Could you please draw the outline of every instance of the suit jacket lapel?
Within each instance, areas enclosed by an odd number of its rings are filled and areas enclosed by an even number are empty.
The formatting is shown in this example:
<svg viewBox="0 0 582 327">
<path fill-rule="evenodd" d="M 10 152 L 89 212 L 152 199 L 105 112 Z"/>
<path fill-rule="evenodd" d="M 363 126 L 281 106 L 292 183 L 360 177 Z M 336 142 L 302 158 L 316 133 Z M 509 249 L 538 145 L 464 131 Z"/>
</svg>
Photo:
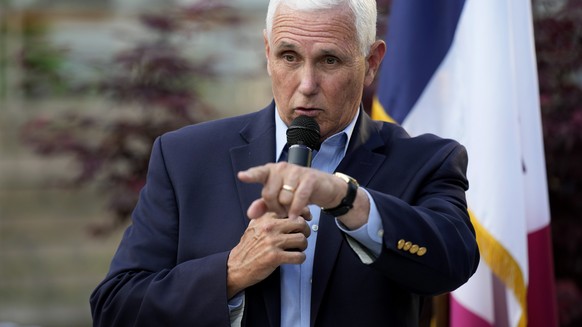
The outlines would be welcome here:
<svg viewBox="0 0 582 327">
<path fill-rule="evenodd" d="M 248 226 L 248 219 L 246 215 L 246 211 L 252 202 L 260 197 L 262 185 L 258 184 L 250 184 L 241 182 L 236 176 L 238 172 L 256 166 L 262 165 L 275 160 L 275 144 L 274 103 L 253 115 L 248 115 L 249 119 L 247 125 L 239 132 L 244 144 L 232 147 L 230 151 L 233 168 L 234 179 L 238 190 L 240 205 L 243 213 L 244 226 Z"/>
<path fill-rule="evenodd" d="M 349 144 L 347 153 L 336 170 L 347 174 L 357 179 L 360 185 L 365 187 L 369 182 L 377 170 L 385 159 L 385 155 L 374 152 L 376 148 L 384 146 L 384 143 L 379 134 L 378 130 L 369 116 L 361 111 L 359 119 Z M 329 279 L 335 267 L 335 263 L 340 250 L 343 244 L 343 236 L 340 230 L 336 226 L 334 217 L 321 212 L 319 234 L 317 238 L 317 244 L 315 252 L 313 278 L 311 312 L 311 325 L 314 325 L 323 296 L 329 283 Z"/>
<path fill-rule="evenodd" d="M 359 119 L 349 145 L 345 158 L 340 163 L 336 171 L 340 171 L 353 177 L 357 180 L 361 186 L 366 186 L 384 161 L 386 156 L 383 152 L 375 152 L 376 149 L 384 147 L 385 143 L 380 136 L 378 128 L 375 122 L 366 114 L 362 112 Z"/>
<path fill-rule="evenodd" d="M 262 185 L 258 184 L 249 184 L 241 182 L 236 175 L 239 171 L 260 165 L 275 161 L 275 110 L 273 101 L 270 106 L 260 111 L 255 115 L 250 115 L 248 124 L 239 132 L 245 144 L 234 147 L 230 149 L 234 177 L 238 191 L 244 226 L 248 226 L 249 221 L 246 215 L 246 211 L 252 202 L 261 196 Z M 277 269 L 269 278 L 261 283 L 252 287 L 248 292 L 258 292 L 263 294 L 264 303 L 269 322 L 273 326 L 279 325 L 280 321 L 280 294 L 279 273 Z"/>
</svg>

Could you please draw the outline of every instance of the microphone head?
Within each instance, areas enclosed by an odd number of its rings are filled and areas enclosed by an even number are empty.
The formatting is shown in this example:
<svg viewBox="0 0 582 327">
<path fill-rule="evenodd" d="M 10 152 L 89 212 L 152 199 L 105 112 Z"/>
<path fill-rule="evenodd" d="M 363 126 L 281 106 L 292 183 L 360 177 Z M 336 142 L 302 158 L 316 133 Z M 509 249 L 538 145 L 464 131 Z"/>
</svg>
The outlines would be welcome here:
<svg viewBox="0 0 582 327">
<path fill-rule="evenodd" d="M 298 144 L 303 145 L 314 150 L 319 150 L 320 146 L 320 128 L 317 122 L 313 118 L 306 116 L 297 116 L 291 123 L 286 132 L 288 145 L 290 146 Z"/>
</svg>

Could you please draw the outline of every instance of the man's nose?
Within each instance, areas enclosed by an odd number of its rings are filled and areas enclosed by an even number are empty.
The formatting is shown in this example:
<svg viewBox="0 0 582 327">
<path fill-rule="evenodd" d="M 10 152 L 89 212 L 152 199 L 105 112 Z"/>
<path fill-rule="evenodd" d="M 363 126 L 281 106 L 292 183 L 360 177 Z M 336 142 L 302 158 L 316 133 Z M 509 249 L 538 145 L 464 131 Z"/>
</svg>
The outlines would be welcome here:
<svg viewBox="0 0 582 327">
<path fill-rule="evenodd" d="M 315 68 L 309 65 L 304 65 L 300 73 L 300 84 L 298 89 L 300 93 L 306 96 L 310 96 L 316 94 L 319 88 L 319 78 Z"/>
</svg>

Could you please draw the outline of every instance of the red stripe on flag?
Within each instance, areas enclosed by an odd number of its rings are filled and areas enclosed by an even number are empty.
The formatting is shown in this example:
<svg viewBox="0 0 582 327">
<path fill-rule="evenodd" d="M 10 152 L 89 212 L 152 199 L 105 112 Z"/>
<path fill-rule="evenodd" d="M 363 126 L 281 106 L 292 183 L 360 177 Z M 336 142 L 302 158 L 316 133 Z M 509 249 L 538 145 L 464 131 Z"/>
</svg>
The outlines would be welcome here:
<svg viewBox="0 0 582 327">
<path fill-rule="evenodd" d="M 460 326 L 483 327 L 494 327 L 482 318 L 478 316 L 457 302 L 452 295 L 450 298 L 450 326 Z"/>
<path fill-rule="evenodd" d="M 551 249 L 551 230 L 548 225 L 538 231 L 528 234 L 529 284 L 527 293 L 528 311 L 528 327 L 553 327 L 558 326 L 557 305 L 553 266 L 553 255 Z"/>
</svg>

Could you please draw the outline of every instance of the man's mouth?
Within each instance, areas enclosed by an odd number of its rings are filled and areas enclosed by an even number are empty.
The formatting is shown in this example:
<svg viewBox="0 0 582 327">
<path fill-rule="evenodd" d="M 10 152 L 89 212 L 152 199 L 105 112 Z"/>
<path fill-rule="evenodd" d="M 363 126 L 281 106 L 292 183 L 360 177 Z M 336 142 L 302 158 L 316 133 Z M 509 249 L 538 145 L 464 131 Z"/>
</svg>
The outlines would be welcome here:
<svg viewBox="0 0 582 327">
<path fill-rule="evenodd" d="M 321 109 L 316 108 L 298 107 L 293 110 L 299 115 L 304 115 L 310 117 L 314 117 L 318 115 L 321 111 Z"/>
</svg>

